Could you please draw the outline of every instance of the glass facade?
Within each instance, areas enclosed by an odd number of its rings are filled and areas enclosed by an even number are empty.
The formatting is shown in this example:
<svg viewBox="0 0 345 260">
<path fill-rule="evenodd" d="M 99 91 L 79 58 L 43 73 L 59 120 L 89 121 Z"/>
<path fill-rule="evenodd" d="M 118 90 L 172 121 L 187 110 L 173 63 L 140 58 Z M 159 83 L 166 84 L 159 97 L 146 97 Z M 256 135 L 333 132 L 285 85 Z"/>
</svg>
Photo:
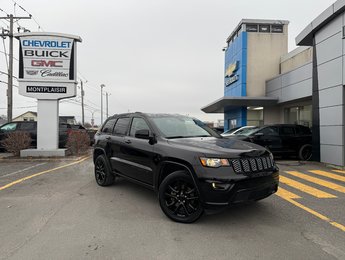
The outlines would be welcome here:
<svg viewBox="0 0 345 260">
<path fill-rule="evenodd" d="M 312 105 L 307 105 L 305 106 L 298 106 L 286 108 L 285 109 L 284 114 L 285 112 L 285 123 L 296 124 L 305 125 L 303 126 L 311 127 L 312 125 Z"/>
</svg>

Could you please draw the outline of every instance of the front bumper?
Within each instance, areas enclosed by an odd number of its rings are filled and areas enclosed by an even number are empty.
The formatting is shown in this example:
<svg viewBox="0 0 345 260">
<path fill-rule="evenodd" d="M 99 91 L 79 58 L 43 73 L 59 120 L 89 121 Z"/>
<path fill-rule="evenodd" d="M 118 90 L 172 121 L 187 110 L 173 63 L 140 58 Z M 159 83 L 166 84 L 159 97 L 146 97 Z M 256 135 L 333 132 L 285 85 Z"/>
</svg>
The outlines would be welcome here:
<svg viewBox="0 0 345 260">
<path fill-rule="evenodd" d="M 203 205 L 206 210 L 216 210 L 229 206 L 233 204 L 246 202 L 259 200 L 267 197 L 273 194 L 278 190 L 279 180 L 279 171 L 273 171 L 275 172 L 265 173 L 265 176 L 255 177 L 250 177 L 240 180 L 232 180 L 228 181 L 211 179 L 207 179 L 199 180 L 199 191 L 203 201 Z"/>
</svg>

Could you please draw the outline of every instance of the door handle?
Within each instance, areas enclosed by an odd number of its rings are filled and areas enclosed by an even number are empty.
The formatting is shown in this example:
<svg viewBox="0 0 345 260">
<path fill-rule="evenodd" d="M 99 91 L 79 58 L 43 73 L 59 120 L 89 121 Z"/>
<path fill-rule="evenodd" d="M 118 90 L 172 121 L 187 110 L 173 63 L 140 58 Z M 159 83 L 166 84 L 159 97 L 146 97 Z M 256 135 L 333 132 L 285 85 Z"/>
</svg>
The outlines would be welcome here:
<svg viewBox="0 0 345 260">
<path fill-rule="evenodd" d="M 125 140 L 126 145 L 127 144 L 131 144 L 131 140 Z"/>
<path fill-rule="evenodd" d="M 110 137 L 109 136 L 104 139 L 109 140 L 112 138 Z"/>
</svg>

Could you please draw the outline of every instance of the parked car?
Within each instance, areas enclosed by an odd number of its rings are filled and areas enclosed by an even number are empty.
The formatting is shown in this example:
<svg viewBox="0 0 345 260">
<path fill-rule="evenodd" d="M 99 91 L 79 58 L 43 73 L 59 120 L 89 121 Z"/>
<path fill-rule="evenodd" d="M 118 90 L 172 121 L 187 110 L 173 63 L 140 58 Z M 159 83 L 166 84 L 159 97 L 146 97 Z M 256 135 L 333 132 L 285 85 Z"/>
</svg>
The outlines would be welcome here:
<svg viewBox="0 0 345 260">
<path fill-rule="evenodd" d="M 161 114 L 144 114 L 139 112 L 116 115 L 108 118 L 95 136 L 95 142 L 93 155 L 95 179 L 98 185 L 105 186 L 113 184 L 118 175 L 157 192 L 160 206 L 163 212 L 171 219 L 178 222 L 189 223 L 196 221 L 204 212 L 220 209 L 236 203 L 261 200 L 276 192 L 278 188 L 279 174 L 271 153 L 264 148 L 255 144 L 223 138 L 200 121 L 196 119 L 184 116 Z"/>
<path fill-rule="evenodd" d="M 32 149 L 33 148 L 37 147 L 37 122 L 35 121 L 17 121 L 13 122 L 10 122 L 5 124 L 0 127 L 0 141 L 4 139 L 5 139 L 7 134 L 13 132 L 17 131 L 21 131 L 28 132 L 29 133 L 32 140 L 31 145 Z M 73 125 L 66 123 L 60 123 L 59 126 L 59 147 L 61 148 L 65 147 L 67 142 L 70 131 L 78 129 L 82 131 L 86 131 L 84 127 L 80 125 Z M 3 149 L 1 142 L 0 143 L 0 149 Z"/>
<path fill-rule="evenodd" d="M 301 160 L 310 160 L 312 155 L 312 136 L 311 131 L 308 127 L 300 125 L 284 124 L 277 124 L 273 125 L 265 126 L 258 128 L 254 128 L 247 132 L 243 133 L 239 135 L 235 135 L 229 138 L 234 138 L 239 140 L 251 142 L 262 146 L 266 148 L 270 151 L 275 155 L 284 156 L 297 156 Z"/>
<path fill-rule="evenodd" d="M 223 137 L 227 137 L 233 135 L 240 135 L 247 132 L 253 130 L 251 129 L 260 128 L 256 126 L 241 126 L 243 127 L 239 127 L 233 128 L 224 132 L 221 134 Z"/>
</svg>

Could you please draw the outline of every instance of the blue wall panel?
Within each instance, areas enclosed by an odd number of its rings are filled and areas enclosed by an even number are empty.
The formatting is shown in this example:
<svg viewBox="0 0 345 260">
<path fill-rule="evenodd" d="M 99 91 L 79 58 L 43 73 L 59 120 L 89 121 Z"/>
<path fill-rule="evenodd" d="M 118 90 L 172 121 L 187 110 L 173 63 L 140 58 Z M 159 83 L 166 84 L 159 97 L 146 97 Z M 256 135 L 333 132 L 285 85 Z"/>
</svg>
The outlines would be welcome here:
<svg viewBox="0 0 345 260">
<path fill-rule="evenodd" d="M 226 83 L 229 79 L 229 77 L 225 77 L 224 84 L 224 97 L 231 96 L 246 96 L 246 88 L 247 66 L 247 32 L 241 32 L 239 36 L 231 43 L 229 45 L 225 53 L 225 61 L 224 76 L 230 64 L 238 63 L 238 68 L 231 77 L 238 76 L 238 80 L 227 86 L 226 87 Z M 239 107 L 228 110 L 225 110 L 224 117 L 224 129 L 228 130 L 230 126 L 230 120 L 236 119 L 237 126 L 242 126 L 247 124 L 247 107 Z"/>
</svg>

